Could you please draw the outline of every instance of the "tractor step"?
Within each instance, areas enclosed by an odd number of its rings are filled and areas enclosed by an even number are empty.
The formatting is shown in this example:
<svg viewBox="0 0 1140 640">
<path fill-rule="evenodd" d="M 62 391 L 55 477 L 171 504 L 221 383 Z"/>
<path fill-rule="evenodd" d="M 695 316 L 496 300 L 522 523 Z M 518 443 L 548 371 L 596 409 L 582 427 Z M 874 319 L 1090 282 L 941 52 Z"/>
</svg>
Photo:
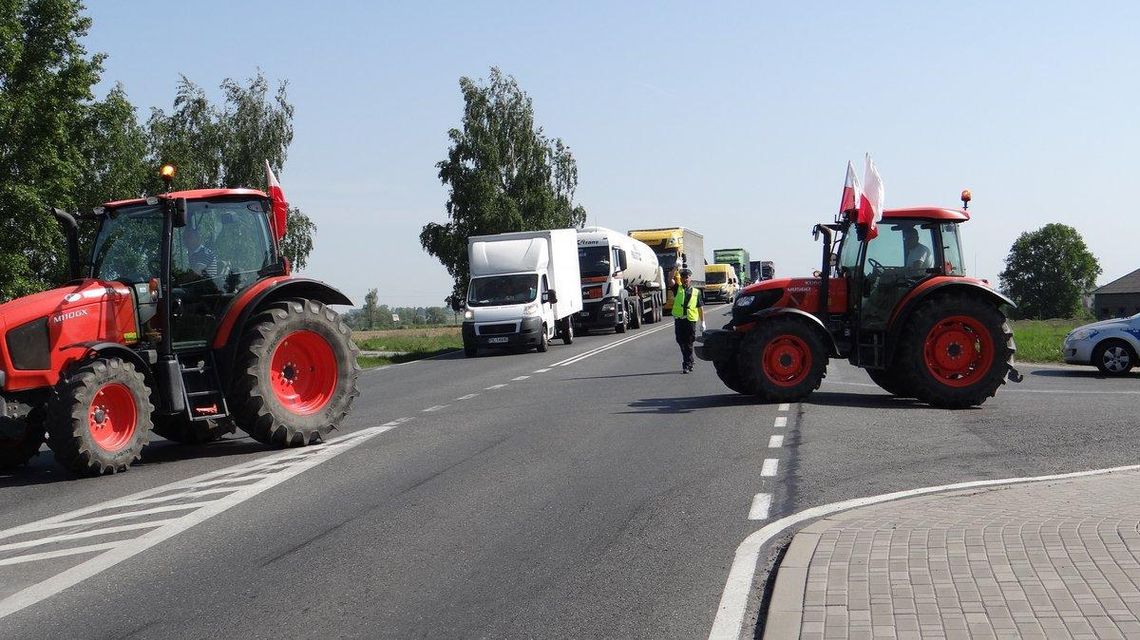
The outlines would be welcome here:
<svg viewBox="0 0 1140 640">
<path fill-rule="evenodd" d="M 189 420 L 194 422 L 229 417 L 229 412 L 225 397 L 217 371 L 213 353 L 208 351 L 180 354 L 180 369 L 182 373 L 185 404 Z"/>
</svg>

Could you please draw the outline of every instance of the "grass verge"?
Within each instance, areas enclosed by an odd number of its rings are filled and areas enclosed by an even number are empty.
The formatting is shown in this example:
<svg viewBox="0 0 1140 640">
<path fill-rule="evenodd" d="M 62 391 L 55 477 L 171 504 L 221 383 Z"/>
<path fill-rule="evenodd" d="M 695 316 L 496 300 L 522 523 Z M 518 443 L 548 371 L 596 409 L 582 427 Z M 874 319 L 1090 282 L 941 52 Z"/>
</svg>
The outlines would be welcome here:
<svg viewBox="0 0 1140 640">
<path fill-rule="evenodd" d="M 397 355 L 385 356 L 359 356 L 358 362 L 362 368 L 370 368 L 406 362 L 435 356 L 462 348 L 462 339 L 459 327 L 434 327 L 436 328 L 354 332 L 354 340 L 362 351 L 397 352 Z"/>
<path fill-rule="evenodd" d="M 1086 320 L 1068 319 L 1054 319 L 1050 320 L 1022 320 L 1011 322 L 1017 347 L 1016 360 L 1020 362 L 1053 363 L 1063 363 L 1061 348 L 1065 335 L 1074 328 L 1090 322 Z"/>
</svg>

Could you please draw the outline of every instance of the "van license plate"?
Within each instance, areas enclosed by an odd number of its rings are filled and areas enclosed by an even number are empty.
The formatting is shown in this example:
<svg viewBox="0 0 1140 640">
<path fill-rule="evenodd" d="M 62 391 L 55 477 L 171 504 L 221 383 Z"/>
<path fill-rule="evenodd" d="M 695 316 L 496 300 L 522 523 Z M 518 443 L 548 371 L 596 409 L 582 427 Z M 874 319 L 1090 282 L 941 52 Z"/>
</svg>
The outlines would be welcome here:
<svg viewBox="0 0 1140 640">
<path fill-rule="evenodd" d="M 488 343 L 495 344 L 508 342 L 508 337 L 493 337 L 488 339 Z"/>
</svg>

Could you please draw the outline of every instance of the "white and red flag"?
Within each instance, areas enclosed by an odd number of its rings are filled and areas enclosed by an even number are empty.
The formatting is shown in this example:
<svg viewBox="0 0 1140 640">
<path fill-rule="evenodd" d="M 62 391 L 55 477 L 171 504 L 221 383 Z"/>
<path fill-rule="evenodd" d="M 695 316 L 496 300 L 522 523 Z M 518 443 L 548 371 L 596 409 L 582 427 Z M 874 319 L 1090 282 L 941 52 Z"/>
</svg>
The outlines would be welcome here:
<svg viewBox="0 0 1140 640">
<path fill-rule="evenodd" d="M 868 153 L 865 160 L 865 173 L 857 220 L 858 224 L 865 227 L 867 231 L 867 239 L 874 239 L 877 235 L 876 222 L 882 218 L 884 197 L 884 188 L 881 178 L 873 161 Z"/>
<path fill-rule="evenodd" d="M 286 229 L 287 210 L 288 206 L 284 196 L 283 191 L 267 159 L 265 162 L 267 184 L 272 205 L 272 219 L 273 229 L 277 239 L 279 241 L 284 237 Z"/>
<path fill-rule="evenodd" d="M 849 160 L 847 168 L 840 209 L 840 214 L 845 214 L 857 210 L 860 202 L 861 194 L 861 188 L 852 163 Z"/>
</svg>

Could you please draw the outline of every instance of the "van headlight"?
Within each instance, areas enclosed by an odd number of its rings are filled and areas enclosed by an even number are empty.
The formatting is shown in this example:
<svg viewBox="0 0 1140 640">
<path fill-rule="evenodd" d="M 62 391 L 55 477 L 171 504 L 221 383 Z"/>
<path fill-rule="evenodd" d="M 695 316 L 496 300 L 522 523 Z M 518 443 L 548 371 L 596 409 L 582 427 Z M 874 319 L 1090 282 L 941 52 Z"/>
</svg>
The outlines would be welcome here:
<svg viewBox="0 0 1140 640">
<path fill-rule="evenodd" d="M 524 306 L 523 311 L 523 316 L 535 316 L 539 315 L 539 308 L 537 304 L 531 303 Z"/>
<path fill-rule="evenodd" d="M 466 309 L 464 312 L 464 319 L 467 320 L 473 320 L 475 316 L 474 311 L 471 309 Z"/>
</svg>

